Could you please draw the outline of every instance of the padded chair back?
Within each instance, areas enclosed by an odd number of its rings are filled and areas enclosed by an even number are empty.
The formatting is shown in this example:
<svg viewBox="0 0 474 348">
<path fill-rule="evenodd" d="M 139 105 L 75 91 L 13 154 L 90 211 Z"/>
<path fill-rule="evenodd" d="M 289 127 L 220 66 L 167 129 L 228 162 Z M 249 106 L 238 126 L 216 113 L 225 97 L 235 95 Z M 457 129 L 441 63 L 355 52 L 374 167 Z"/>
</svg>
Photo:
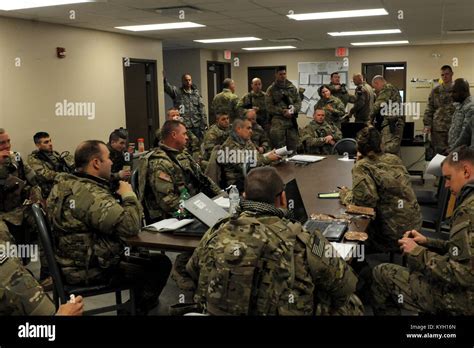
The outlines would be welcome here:
<svg viewBox="0 0 474 348">
<path fill-rule="evenodd" d="M 356 143 L 355 139 L 351 138 L 345 138 L 340 140 L 333 146 L 332 153 L 333 154 L 343 155 L 347 153 L 350 157 L 355 157 L 357 153 Z"/>
</svg>

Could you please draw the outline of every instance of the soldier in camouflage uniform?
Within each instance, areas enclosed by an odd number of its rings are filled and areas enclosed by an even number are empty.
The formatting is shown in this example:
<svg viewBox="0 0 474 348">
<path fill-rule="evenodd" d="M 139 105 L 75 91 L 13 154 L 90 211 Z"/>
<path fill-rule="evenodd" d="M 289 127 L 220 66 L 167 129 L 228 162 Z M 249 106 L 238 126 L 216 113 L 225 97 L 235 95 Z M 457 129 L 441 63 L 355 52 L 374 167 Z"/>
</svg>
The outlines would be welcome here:
<svg viewBox="0 0 474 348">
<path fill-rule="evenodd" d="M 56 243 L 56 258 L 66 282 L 71 285 L 94 284 L 130 285 L 136 296 L 137 310 L 138 314 L 145 314 L 158 304 L 158 298 L 168 278 L 171 266 L 170 260 L 164 255 L 150 255 L 149 259 L 127 258 L 125 239 L 137 235 L 141 228 L 143 209 L 129 183 L 120 180 L 118 190 L 114 193 L 110 187 L 110 173 L 112 164 L 106 145 L 100 141 L 91 140 L 80 143 L 75 153 L 75 163 L 77 171 L 74 175 L 63 173 L 57 175 L 55 184 L 48 199 L 47 205 L 52 228 Z"/>
<path fill-rule="evenodd" d="M 252 123 L 252 134 L 251 139 L 254 144 L 259 152 L 262 154 L 271 151 L 270 142 L 265 131 L 262 126 L 257 123 L 257 115 L 255 109 L 250 109 L 245 112 L 244 117 Z"/>
<path fill-rule="evenodd" d="M 204 132 L 207 127 L 207 116 L 202 97 L 197 87 L 192 82 L 192 78 L 190 74 L 184 74 L 182 77 L 182 87 L 178 88 L 172 85 L 167 81 L 166 77 L 164 78 L 165 92 L 170 96 L 174 103 L 174 107 L 178 109 L 188 130 L 192 132 L 197 136 L 199 140 L 202 140 Z"/>
<path fill-rule="evenodd" d="M 45 132 L 37 132 L 33 138 L 38 149 L 32 152 L 28 157 L 28 164 L 35 172 L 41 188 L 43 196 L 46 200 L 54 183 L 54 180 L 57 174 L 61 172 L 73 172 L 74 168 L 74 161 L 72 156 L 67 151 L 62 153 L 61 154 L 53 150 L 53 146 L 49 134 Z"/>
<path fill-rule="evenodd" d="M 223 91 L 215 96 L 212 102 L 212 109 L 215 115 L 224 113 L 229 115 L 231 122 L 235 119 L 241 116 L 238 109 L 239 97 L 235 93 L 235 83 L 231 78 L 226 78 L 223 82 Z"/>
<path fill-rule="evenodd" d="M 398 240 L 406 230 L 421 229 L 421 211 L 411 185 L 408 172 L 398 156 L 383 153 L 381 149 L 381 135 L 374 127 L 366 127 L 357 134 L 357 149 L 361 155 L 352 170 L 352 190 L 343 188 L 341 192 L 341 201 L 345 204 L 353 204 L 361 206 L 374 208 L 376 215 L 375 220 L 370 223 L 368 232 L 369 236 L 366 246 L 366 252 L 385 252 L 398 250 Z"/>
<path fill-rule="evenodd" d="M 226 114 L 217 114 L 216 117 L 216 123 L 211 126 L 205 134 L 204 139 L 202 145 L 202 156 L 204 161 L 208 161 L 210 157 L 212 151 L 216 145 L 222 145 L 228 137 L 230 133 L 230 129 L 229 116 Z"/>
<path fill-rule="evenodd" d="M 43 200 L 39 181 L 34 170 L 27 164 L 23 160 L 19 153 L 13 152 L 11 150 L 10 138 L 4 129 L 0 129 L 0 219 L 6 223 L 10 232 L 14 237 L 17 244 L 30 244 L 37 232 L 36 224 L 31 211 L 31 204 L 36 203 L 41 203 Z M 40 261 L 41 265 L 40 276 L 40 280 L 44 286 L 50 287 L 52 284 L 47 266 L 47 262 L 41 247 L 40 248 Z"/>
<path fill-rule="evenodd" d="M 110 153 L 110 158 L 113 163 L 111 171 L 111 177 L 113 181 L 117 182 L 121 180 L 128 180 L 131 176 L 131 170 L 127 168 L 124 169 L 125 166 L 131 167 L 132 161 L 131 155 L 126 150 L 128 135 L 127 131 L 123 127 L 115 130 L 111 133 L 109 137 L 109 141 L 107 147 Z"/>
<path fill-rule="evenodd" d="M 357 279 L 350 266 L 333 252 L 332 246 L 318 230 L 311 235 L 299 223 L 292 222 L 288 217 L 287 203 L 282 179 L 274 168 L 266 167 L 253 169 L 246 179 L 245 196 L 246 200 L 242 202 L 238 213 L 231 218 L 225 219 L 207 231 L 186 267 L 188 275 L 195 285 L 194 300 L 211 315 L 363 315 L 363 305 L 354 293 Z"/>
<path fill-rule="evenodd" d="M 452 96 L 451 96 L 453 84 L 452 78 L 453 74 L 452 68 L 448 65 L 446 65 L 441 68 L 441 75 L 443 83 L 433 89 L 430 94 L 424 116 L 423 120 L 425 133 L 431 134 L 431 146 L 434 153 L 444 154 L 448 148 L 448 134 L 451 124 L 454 108 Z"/>
<path fill-rule="evenodd" d="M 321 108 L 315 108 L 312 121 L 304 128 L 301 134 L 301 141 L 304 145 L 305 153 L 327 155 L 332 154 L 332 149 L 336 142 L 342 139 L 342 133 L 336 126 L 325 121 L 325 111 Z"/>
<path fill-rule="evenodd" d="M 150 220 L 154 222 L 159 220 L 173 217 L 179 208 L 181 191 L 185 188 L 191 197 L 201 192 L 212 198 L 223 191 L 208 177 L 204 175 L 200 167 L 184 149 L 188 140 L 186 127 L 181 122 L 174 120 L 167 120 L 162 128 L 161 141 L 158 147 L 154 149 L 140 159 L 139 170 L 139 197 L 146 207 Z M 172 272 L 172 277 L 181 289 L 186 290 L 191 286 L 181 275 L 191 254 L 185 253 L 177 256 Z"/>
<path fill-rule="evenodd" d="M 237 106 L 239 110 L 240 115 L 244 116 L 246 111 L 250 109 L 254 109 L 257 114 L 257 123 L 267 131 L 269 130 L 270 126 L 270 122 L 268 118 L 266 106 L 265 101 L 266 93 L 262 89 L 262 81 L 258 78 L 253 78 L 251 86 L 252 90 L 241 98 Z"/>
<path fill-rule="evenodd" d="M 341 125 L 342 119 L 345 114 L 345 109 L 344 105 L 341 100 L 331 95 L 329 88 L 325 84 L 318 89 L 318 93 L 321 97 L 314 108 L 325 110 L 325 118 L 327 122 L 332 124 L 341 130 Z"/>
<path fill-rule="evenodd" d="M 297 89 L 286 77 L 286 67 L 280 67 L 276 69 L 276 79 L 267 90 L 266 103 L 267 110 L 271 124 L 270 132 L 269 134 L 272 147 L 277 148 L 287 146 L 288 150 L 296 150 L 299 143 L 299 137 L 297 120 L 298 114 L 301 108 L 301 99 Z"/>
<path fill-rule="evenodd" d="M 372 79 L 372 84 L 377 94 L 377 95 L 370 118 L 371 121 L 382 134 L 382 142 L 384 152 L 394 154 L 400 156 L 400 148 L 405 121 L 405 116 L 401 115 L 399 109 L 403 109 L 400 94 L 397 88 L 389 83 L 388 84 L 382 76 L 378 75 Z"/>
<path fill-rule="evenodd" d="M 354 84 L 357 86 L 355 91 L 355 95 L 350 97 L 350 102 L 354 104 L 350 111 L 347 119 L 349 120 L 354 114 L 355 117 L 355 122 L 365 123 L 368 124 L 370 120 L 369 117 L 370 117 L 375 99 L 375 94 L 372 88 L 369 84 L 364 81 L 362 74 L 355 74 L 353 77 Z"/>
<path fill-rule="evenodd" d="M 7 246 L 6 242 L 11 243 L 13 238 L 9 233 L 6 225 L 0 220 L 0 316 L 10 316 L 14 315 L 29 316 L 53 316 L 56 312 L 55 306 L 38 282 L 34 278 L 28 270 L 24 268 L 19 259 L 15 257 L 11 257 L 3 250 L 9 250 L 11 246 Z M 75 303 L 67 303 L 60 306 L 57 315 L 82 315 L 83 311 L 83 305 L 82 296 L 75 297 Z"/>
<path fill-rule="evenodd" d="M 474 163 L 474 150 L 465 147 L 455 149 L 442 164 L 443 175 L 446 179 L 446 185 L 457 198 L 456 205 L 451 221 L 449 240 L 444 240 L 428 238 L 415 230 L 407 231 L 399 242 L 402 250 L 407 258 L 408 268 L 392 264 L 381 264 L 374 269 L 373 298 L 373 307 L 375 315 L 400 315 L 401 308 L 413 311 L 437 315 L 474 315 Z"/>
<path fill-rule="evenodd" d="M 200 163 L 201 157 L 201 147 L 200 140 L 196 137 L 194 133 L 188 132 L 187 134 L 189 139 L 186 145 L 186 149 L 185 149 L 188 153 L 192 155 L 193 159 L 198 163 Z M 175 108 L 170 108 L 167 112 L 167 120 L 174 120 L 181 121 L 183 120 L 179 113 L 179 111 Z M 155 131 L 154 147 L 158 147 L 161 140 L 161 130 L 160 128 Z"/>
<path fill-rule="evenodd" d="M 346 105 L 350 102 L 350 96 L 347 89 L 346 84 L 341 84 L 340 81 L 340 76 L 338 72 L 334 72 L 332 73 L 331 74 L 331 81 L 329 85 L 327 86 L 329 89 L 331 93 L 331 95 L 337 98 L 342 101 L 345 110 Z"/>
<path fill-rule="evenodd" d="M 449 132 L 448 143 L 451 150 L 462 143 L 467 134 L 463 134 L 470 125 L 474 116 L 474 101 L 470 95 L 469 84 L 465 79 L 456 79 L 452 92 L 452 96 L 455 103 L 455 110 L 452 119 L 452 123 Z"/>
<path fill-rule="evenodd" d="M 233 122 L 231 133 L 229 137 L 224 143 L 218 153 L 217 160 L 222 169 L 223 180 L 226 186 L 231 185 L 236 185 L 240 193 L 243 192 L 245 176 L 250 169 L 256 167 L 270 164 L 274 161 L 281 159 L 273 150 L 264 157 L 258 150 L 255 145 L 251 140 L 252 132 L 252 125 L 250 121 L 238 119 Z"/>
</svg>

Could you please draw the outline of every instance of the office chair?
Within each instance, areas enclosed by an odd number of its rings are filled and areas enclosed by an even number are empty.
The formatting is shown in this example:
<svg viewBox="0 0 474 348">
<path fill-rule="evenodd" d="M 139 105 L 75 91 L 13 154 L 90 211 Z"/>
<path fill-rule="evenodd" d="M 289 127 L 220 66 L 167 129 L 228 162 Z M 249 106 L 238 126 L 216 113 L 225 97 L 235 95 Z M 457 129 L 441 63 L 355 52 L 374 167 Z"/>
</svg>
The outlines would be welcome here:
<svg viewBox="0 0 474 348">
<path fill-rule="evenodd" d="M 332 150 L 332 154 L 344 155 L 346 152 L 351 158 L 355 158 L 355 157 L 357 153 L 356 143 L 355 139 L 349 138 L 345 138 L 340 140 L 334 145 Z"/>
</svg>

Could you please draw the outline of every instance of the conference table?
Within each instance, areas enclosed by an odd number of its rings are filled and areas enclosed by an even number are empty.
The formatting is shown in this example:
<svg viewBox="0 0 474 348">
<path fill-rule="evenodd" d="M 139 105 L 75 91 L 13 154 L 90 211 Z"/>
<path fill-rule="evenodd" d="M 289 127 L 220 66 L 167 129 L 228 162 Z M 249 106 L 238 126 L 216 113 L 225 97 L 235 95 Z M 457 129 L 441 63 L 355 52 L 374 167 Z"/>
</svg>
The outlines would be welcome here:
<svg viewBox="0 0 474 348">
<path fill-rule="evenodd" d="M 324 159 L 316 163 L 304 164 L 297 164 L 290 162 L 284 162 L 280 163 L 275 166 L 285 183 L 295 179 L 298 185 L 308 216 L 314 213 L 331 215 L 336 217 L 344 214 L 345 208 L 338 199 L 318 199 L 318 193 L 325 193 L 337 190 L 337 186 L 346 186 L 350 188 L 352 185 L 352 179 L 351 170 L 354 164 L 354 160 L 346 160 L 342 156 L 330 155 Z M 127 243 L 132 246 L 168 251 L 193 251 L 198 245 L 201 237 L 191 236 L 175 235 L 169 232 L 165 233 L 142 231 L 136 236 L 128 239 Z M 349 231 L 354 231 L 363 232 L 367 230 L 369 219 L 350 219 Z"/>
</svg>

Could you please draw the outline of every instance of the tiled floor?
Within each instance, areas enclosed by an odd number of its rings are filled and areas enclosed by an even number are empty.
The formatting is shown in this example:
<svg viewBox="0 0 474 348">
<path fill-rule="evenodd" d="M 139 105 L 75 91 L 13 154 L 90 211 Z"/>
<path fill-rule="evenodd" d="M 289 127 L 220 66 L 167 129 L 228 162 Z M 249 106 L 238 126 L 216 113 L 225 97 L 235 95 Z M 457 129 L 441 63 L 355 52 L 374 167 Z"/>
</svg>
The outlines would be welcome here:
<svg viewBox="0 0 474 348">
<path fill-rule="evenodd" d="M 170 305 L 178 303 L 183 297 L 185 302 L 192 302 L 192 294 L 181 291 L 170 277 L 160 297 L 160 305 L 153 311 L 155 315 L 168 315 L 168 310 Z M 113 293 L 104 295 L 87 298 L 85 300 L 85 304 L 86 310 L 111 305 L 115 303 L 115 297 Z M 413 185 L 415 189 L 423 188 L 424 189 L 435 190 L 434 181 L 433 179 L 427 179 L 423 185 L 419 179 L 419 177 L 415 177 L 413 181 Z M 369 264 L 373 267 L 384 262 L 388 262 L 388 255 L 384 254 L 377 254 L 368 257 Z M 39 262 L 28 264 L 28 268 L 37 276 L 39 275 Z M 128 291 L 124 291 L 122 295 L 123 301 L 127 301 L 129 297 Z M 173 262 L 177 254 L 175 253 L 165 253 Z M 372 315 L 372 310 L 370 306 L 366 306 L 366 315 Z M 423 229 L 423 234 L 432 235 L 433 231 Z M 396 263 L 401 264 L 400 258 L 397 254 L 395 261 Z M 103 314 L 104 315 L 116 315 L 115 311 Z M 407 312 L 403 314 L 409 315 L 410 313 Z"/>
</svg>

